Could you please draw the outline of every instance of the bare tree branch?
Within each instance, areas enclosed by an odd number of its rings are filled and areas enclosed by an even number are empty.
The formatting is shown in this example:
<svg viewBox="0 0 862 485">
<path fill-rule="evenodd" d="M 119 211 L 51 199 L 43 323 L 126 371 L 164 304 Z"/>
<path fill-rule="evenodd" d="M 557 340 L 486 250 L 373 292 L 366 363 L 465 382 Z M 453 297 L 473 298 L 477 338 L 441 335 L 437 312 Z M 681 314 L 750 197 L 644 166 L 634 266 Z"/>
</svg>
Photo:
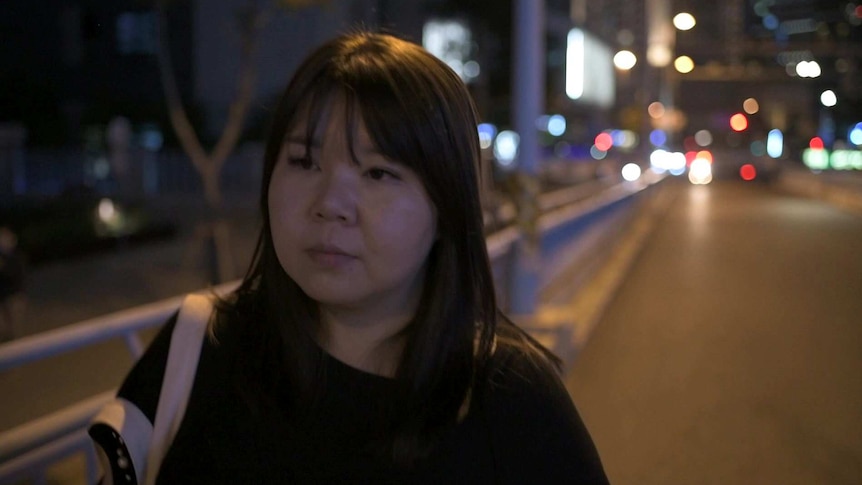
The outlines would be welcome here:
<svg viewBox="0 0 862 485">
<path fill-rule="evenodd" d="M 177 85 L 171 60 L 167 30 L 167 23 L 163 1 L 156 1 L 158 47 L 158 60 L 160 68 L 162 86 L 165 94 L 170 119 L 181 145 L 200 174 L 206 169 L 203 165 L 207 155 L 196 133 L 187 116 Z"/>
</svg>

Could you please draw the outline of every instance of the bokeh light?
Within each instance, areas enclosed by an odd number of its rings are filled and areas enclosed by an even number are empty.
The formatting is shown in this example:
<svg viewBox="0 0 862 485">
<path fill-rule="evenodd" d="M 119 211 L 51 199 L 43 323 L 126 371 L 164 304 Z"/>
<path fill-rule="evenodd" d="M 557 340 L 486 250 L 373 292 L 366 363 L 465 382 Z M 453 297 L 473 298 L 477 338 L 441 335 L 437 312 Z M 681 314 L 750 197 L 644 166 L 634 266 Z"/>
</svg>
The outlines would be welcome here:
<svg viewBox="0 0 862 485">
<path fill-rule="evenodd" d="M 677 71 L 684 74 L 691 72 L 694 68 L 694 61 L 690 57 L 686 56 L 679 56 L 674 62 L 674 66 Z"/>
<path fill-rule="evenodd" d="M 495 136 L 497 132 L 495 125 L 488 123 L 483 123 L 478 125 L 478 133 L 480 146 L 482 149 L 486 149 L 491 148 Z"/>
<path fill-rule="evenodd" d="M 745 115 L 741 113 L 737 113 L 732 115 L 730 119 L 730 127 L 735 131 L 740 132 L 745 130 L 748 126 L 748 121 Z"/>
<path fill-rule="evenodd" d="M 756 168 L 751 164 L 745 164 L 740 167 L 740 176 L 743 180 L 748 181 L 753 181 L 756 177 Z"/>
<path fill-rule="evenodd" d="M 773 158 L 778 158 L 782 156 L 783 152 L 783 133 L 778 129 L 773 129 L 768 133 L 766 150 L 768 155 Z"/>
<path fill-rule="evenodd" d="M 622 167 L 621 174 L 624 180 L 631 182 L 635 181 L 639 179 L 641 175 L 641 168 L 637 164 L 633 163 L 627 163 Z"/>
<path fill-rule="evenodd" d="M 518 133 L 510 130 L 504 130 L 497 135 L 494 145 L 494 153 L 497 160 L 502 166 L 507 167 L 513 165 L 517 153 L 520 140 Z"/>
<path fill-rule="evenodd" d="M 567 125 L 566 120 L 562 115 L 557 114 L 549 117 L 547 125 L 547 129 L 548 133 L 554 136 L 560 136 L 564 134 L 566 130 Z"/>
<path fill-rule="evenodd" d="M 595 138 L 594 143 L 597 149 L 607 152 L 613 145 L 613 139 L 610 133 L 605 132 L 598 134 Z"/>
<path fill-rule="evenodd" d="M 650 142 L 655 146 L 662 146 L 667 142 L 667 137 L 666 133 L 662 130 L 657 129 L 650 132 Z"/>
<path fill-rule="evenodd" d="M 850 131 L 848 135 L 848 140 L 853 144 L 858 146 L 862 146 L 862 122 L 855 125 Z"/>
<path fill-rule="evenodd" d="M 655 119 L 661 118 L 665 113 L 665 106 L 660 102 L 656 101 L 649 104 L 647 109 L 650 116 Z"/>
<path fill-rule="evenodd" d="M 696 19 L 689 13 L 685 12 L 681 12 L 673 17 L 672 23 L 678 30 L 685 31 L 692 29 L 696 24 Z"/>
<path fill-rule="evenodd" d="M 712 134 L 709 130 L 703 129 L 696 132 L 694 136 L 697 144 L 703 147 L 710 146 L 713 142 L 713 138 Z"/>
<path fill-rule="evenodd" d="M 759 104 L 757 100 L 753 98 L 747 98 L 743 103 L 743 109 L 746 113 L 751 114 L 756 114 L 759 110 Z"/>
<path fill-rule="evenodd" d="M 624 70 L 629 70 L 633 68 L 636 64 L 637 58 L 634 53 L 628 50 L 621 50 L 614 55 L 613 62 L 615 66 L 619 69 Z"/>
<path fill-rule="evenodd" d="M 697 185 L 704 185 L 710 183 L 712 180 L 712 168 L 710 163 L 703 159 L 697 159 L 693 161 L 689 169 L 688 177 L 690 182 Z"/>
</svg>

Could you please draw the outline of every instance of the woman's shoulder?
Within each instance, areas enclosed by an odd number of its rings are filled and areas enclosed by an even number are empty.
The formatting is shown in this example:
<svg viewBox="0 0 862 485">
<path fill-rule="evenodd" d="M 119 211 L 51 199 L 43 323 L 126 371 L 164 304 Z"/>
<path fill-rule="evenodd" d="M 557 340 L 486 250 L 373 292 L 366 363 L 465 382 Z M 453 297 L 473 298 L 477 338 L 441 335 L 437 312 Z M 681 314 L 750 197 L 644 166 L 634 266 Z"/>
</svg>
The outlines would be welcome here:
<svg viewBox="0 0 862 485">
<path fill-rule="evenodd" d="M 480 408 L 494 439 L 494 447 L 507 476 L 516 478 L 510 483 L 519 483 L 520 478 L 532 483 L 606 483 L 602 465 L 591 437 L 562 379 L 556 358 L 533 340 L 504 338 L 499 338 L 486 375 L 481 400 Z"/>
<path fill-rule="evenodd" d="M 522 330 L 511 323 L 506 322 L 498 330 L 489 362 L 486 368 L 487 384 L 493 389 L 503 392 L 515 392 L 544 391 L 562 386 L 560 379 L 560 361 L 554 354 L 545 348 Z"/>
</svg>

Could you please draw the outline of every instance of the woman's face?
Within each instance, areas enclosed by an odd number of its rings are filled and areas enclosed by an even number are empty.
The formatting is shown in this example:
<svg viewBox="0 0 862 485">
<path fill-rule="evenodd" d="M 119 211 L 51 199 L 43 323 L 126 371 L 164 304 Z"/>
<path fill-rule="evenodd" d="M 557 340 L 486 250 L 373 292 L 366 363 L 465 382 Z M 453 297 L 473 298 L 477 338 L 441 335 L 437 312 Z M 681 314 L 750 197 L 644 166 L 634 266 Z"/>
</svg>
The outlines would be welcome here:
<svg viewBox="0 0 862 485">
<path fill-rule="evenodd" d="M 270 224 L 275 252 L 284 270 L 325 311 L 378 317 L 389 316 L 413 317 L 421 295 L 427 258 L 436 237 L 436 210 L 417 175 L 406 166 L 387 159 L 377 151 L 363 123 L 359 123 L 354 134 L 352 156 L 342 109 L 337 103 L 314 134 L 312 146 L 306 146 L 306 122 L 300 118 L 288 132 L 270 181 L 268 199 Z"/>
</svg>

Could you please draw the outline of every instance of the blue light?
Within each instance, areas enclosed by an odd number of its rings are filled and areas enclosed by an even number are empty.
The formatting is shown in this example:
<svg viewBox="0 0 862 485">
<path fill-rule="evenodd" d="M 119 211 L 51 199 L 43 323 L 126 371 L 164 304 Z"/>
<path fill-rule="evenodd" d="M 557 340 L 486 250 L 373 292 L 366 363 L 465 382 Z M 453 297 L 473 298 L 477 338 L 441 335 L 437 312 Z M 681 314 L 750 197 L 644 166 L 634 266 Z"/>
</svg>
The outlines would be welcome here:
<svg viewBox="0 0 862 485">
<path fill-rule="evenodd" d="M 665 132 L 659 129 L 655 129 L 649 134 L 650 141 L 655 147 L 662 146 L 667 142 L 667 136 Z"/>
<path fill-rule="evenodd" d="M 782 155 L 783 151 L 783 133 L 778 129 L 774 129 L 769 132 L 767 139 L 767 143 L 766 150 L 768 155 L 773 158 L 778 158 Z"/>
<path fill-rule="evenodd" d="M 857 146 L 862 146 L 862 121 L 854 126 L 850 131 L 848 135 L 848 138 L 851 143 Z"/>
<path fill-rule="evenodd" d="M 549 117 L 547 125 L 547 129 L 550 134 L 554 136 L 560 136 L 565 133 L 566 127 L 566 122 L 565 118 L 561 115 L 553 115 Z"/>
<path fill-rule="evenodd" d="M 494 124 L 487 123 L 483 123 L 478 125 L 478 134 L 481 148 L 486 149 L 490 148 L 497 133 L 497 129 Z"/>
<path fill-rule="evenodd" d="M 779 26 L 779 20 L 774 14 L 769 14 L 763 18 L 763 24 L 767 29 L 772 30 L 776 30 Z"/>
</svg>

